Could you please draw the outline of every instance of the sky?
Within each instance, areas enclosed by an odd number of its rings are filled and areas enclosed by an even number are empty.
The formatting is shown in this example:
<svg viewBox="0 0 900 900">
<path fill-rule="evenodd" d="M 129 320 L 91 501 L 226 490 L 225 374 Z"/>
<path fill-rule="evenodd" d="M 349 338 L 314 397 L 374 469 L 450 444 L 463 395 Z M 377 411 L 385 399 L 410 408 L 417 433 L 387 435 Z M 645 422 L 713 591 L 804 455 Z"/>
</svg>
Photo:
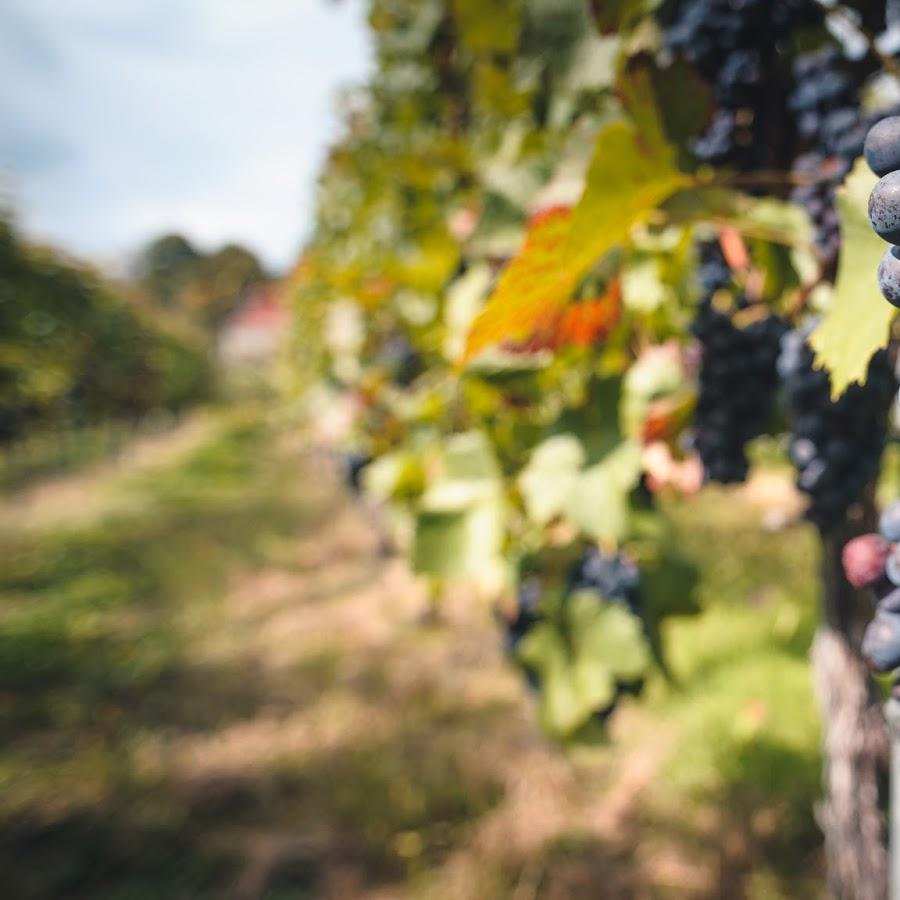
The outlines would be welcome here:
<svg viewBox="0 0 900 900">
<path fill-rule="evenodd" d="M 0 0 L 0 191 L 12 204 L 19 224 L 31 236 L 111 267 L 121 267 L 147 239 L 177 229 L 206 250 L 232 240 L 246 244 L 275 270 L 289 267 L 310 227 L 317 170 L 337 129 L 335 102 L 339 88 L 361 83 L 371 67 L 371 53 L 359 0 Z"/>
</svg>

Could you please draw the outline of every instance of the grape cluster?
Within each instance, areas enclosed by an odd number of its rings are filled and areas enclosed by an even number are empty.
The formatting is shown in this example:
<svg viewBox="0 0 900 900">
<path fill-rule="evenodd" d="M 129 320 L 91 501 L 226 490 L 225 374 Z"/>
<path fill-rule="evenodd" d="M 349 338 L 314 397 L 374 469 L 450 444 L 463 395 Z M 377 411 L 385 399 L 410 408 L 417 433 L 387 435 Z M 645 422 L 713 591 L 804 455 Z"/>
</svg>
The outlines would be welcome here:
<svg viewBox="0 0 900 900">
<path fill-rule="evenodd" d="M 780 341 L 785 329 L 784 322 L 761 307 L 751 308 L 742 295 L 733 303 L 727 288 L 731 283 L 731 273 L 715 244 L 702 247 L 699 277 L 705 293 L 691 329 L 702 349 L 692 442 L 702 461 L 706 480 L 724 483 L 744 481 L 749 467 L 744 447 L 748 441 L 764 432 L 773 412 L 778 381 L 776 367 Z M 721 309 L 717 303 L 724 299 Z"/>
<path fill-rule="evenodd" d="M 827 45 L 817 51 L 799 56 L 794 63 L 794 88 L 789 98 L 789 106 L 795 117 L 798 134 L 810 149 L 795 159 L 792 171 L 804 182 L 793 189 L 791 199 L 806 210 L 814 226 L 816 244 L 826 277 L 833 279 L 840 247 L 840 227 L 835 201 L 835 191 L 852 167 L 854 160 L 862 154 L 867 125 L 859 109 L 859 90 L 857 81 L 843 68 L 843 58 L 835 45 Z"/>
<path fill-rule="evenodd" d="M 789 453 L 798 471 L 797 487 L 810 498 L 806 517 L 823 529 L 829 529 L 841 519 L 849 506 L 860 498 L 866 486 L 877 474 L 884 447 L 889 407 L 897 387 L 886 351 L 879 351 L 870 359 L 865 384 L 852 384 L 836 401 L 831 399 L 830 377 L 825 370 L 813 368 L 814 355 L 806 340 L 807 331 L 791 331 L 784 336 L 778 366 L 791 416 L 792 435 Z"/>
<path fill-rule="evenodd" d="M 891 245 L 885 252 L 878 269 L 878 280 L 882 294 L 892 305 L 900 307 L 900 230 L 900 116 L 892 116 L 883 119 L 870 129 L 865 140 L 865 157 L 870 167 L 880 178 L 873 189 L 869 201 L 869 218 L 874 230 Z"/>
<path fill-rule="evenodd" d="M 358 452 L 350 452 L 344 455 L 344 476 L 345 484 L 354 495 L 359 495 L 362 491 L 362 476 L 365 469 L 372 461 L 372 457 L 368 455 Z"/>
<path fill-rule="evenodd" d="M 900 502 L 895 502 L 882 513 L 879 523 L 879 533 L 860 536 L 847 543 L 841 556 L 847 580 L 856 588 L 870 588 L 876 603 L 876 613 L 866 630 L 862 646 L 863 654 L 877 672 L 889 672 L 900 667 Z"/>
<path fill-rule="evenodd" d="M 634 615 L 640 616 L 641 608 L 639 587 L 640 575 L 636 564 L 623 554 L 603 552 L 594 546 L 589 546 L 569 570 L 564 601 L 576 592 L 585 590 L 592 591 L 604 602 L 621 603 Z M 535 626 L 546 619 L 541 607 L 542 592 L 540 580 L 532 576 L 522 580 L 519 587 L 514 615 L 503 620 L 505 650 L 513 658 L 520 642 Z M 611 715 L 623 695 L 638 695 L 643 687 L 643 678 L 633 682 L 617 681 L 615 695 L 607 706 L 594 712 L 594 718 L 602 723 Z M 540 681 L 536 672 L 525 667 L 525 675 L 530 688 L 540 690 Z"/>
<path fill-rule="evenodd" d="M 381 348 L 380 359 L 389 372 L 392 383 L 401 387 L 408 387 L 424 370 L 424 363 L 421 356 L 406 337 L 401 334 L 394 334 L 387 339 Z"/>
<path fill-rule="evenodd" d="M 762 167 L 761 154 L 766 151 L 769 142 L 763 140 L 766 126 L 765 118 L 772 108 L 772 98 L 766 88 L 772 81 L 779 45 L 799 25 L 816 23 L 821 17 L 821 9 L 811 0 L 680 0 L 671 5 L 671 24 L 666 28 L 664 37 L 667 48 L 691 62 L 703 78 L 711 84 L 716 104 L 714 118 L 704 133 L 696 140 L 692 149 L 699 161 L 716 165 L 730 165 L 748 171 Z"/>
<path fill-rule="evenodd" d="M 582 555 L 570 572 L 568 591 L 592 590 L 608 601 L 622 603 L 635 615 L 640 615 L 641 609 L 639 590 L 640 577 L 638 568 L 634 562 L 624 555 L 604 553 L 592 545 Z"/>
</svg>

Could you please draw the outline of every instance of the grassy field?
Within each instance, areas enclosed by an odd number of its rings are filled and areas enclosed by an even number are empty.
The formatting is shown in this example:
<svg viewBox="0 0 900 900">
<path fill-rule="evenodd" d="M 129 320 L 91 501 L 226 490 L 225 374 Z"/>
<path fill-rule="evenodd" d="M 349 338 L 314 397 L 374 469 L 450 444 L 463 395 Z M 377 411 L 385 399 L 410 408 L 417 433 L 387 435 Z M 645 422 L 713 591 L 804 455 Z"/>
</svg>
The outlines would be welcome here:
<svg viewBox="0 0 900 900">
<path fill-rule="evenodd" d="M 653 679 L 644 698 L 616 713 L 609 745 L 561 751 L 537 734 L 532 698 L 503 658 L 491 610 L 462 590 L 448 597 L 441 624 L 423 625 L 424 594 L 398 559 L 379 559 L 376 539 L 323 460 L 309 456 L 295 436 L 272 430 L 252 415 L 232 414 L 157 464 L 93 480 L 82 511 L 72 485 L 62 486 L 66 517 L 4 515 L 0 521 L 0 866 L 6 896 L 18 898 L 459 898 L 710 897 L 799 898 L 821 895 L 821 840 L 812 815 L 820 780 L 819 731 L 806 655 L 815 621 L 814 541 L 803 525 L 768 532 L 759 526 L 776 477 L 737 492 L 713 491 L 670 509 L 682 546 L 703 565 L 700 615 L 670 622 L 665 635 L 676 680 Z"/>
</svg>

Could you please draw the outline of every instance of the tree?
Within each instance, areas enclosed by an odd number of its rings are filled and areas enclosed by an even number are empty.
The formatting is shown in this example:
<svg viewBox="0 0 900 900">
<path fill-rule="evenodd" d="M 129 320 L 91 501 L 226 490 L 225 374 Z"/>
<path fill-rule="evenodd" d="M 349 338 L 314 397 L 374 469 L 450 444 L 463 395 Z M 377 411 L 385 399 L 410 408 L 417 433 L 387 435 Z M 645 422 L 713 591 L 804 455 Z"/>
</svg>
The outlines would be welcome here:
<svg viewBox="0 0 900 900">
<path fill-rule="evenodd" d="M 154 240 L 140 253 L 136 267 L 137 279 L 145 295 L 160 306 L 178 310 L 206 328 L 215 328 L 238 305 L 249 287 L 267 281 L 268 277 L 257 257 L 249 250 L 238 244 L 230 243 L 209 254 L 199 251 L 181 234 L 169 234 Z"/>
<path fill-rule="evenodd" d="M 13 440 L 34 427 L 78 426 L 116 418 L 133 418 L 155 408 L 179 408 L 208 396 L 212 378 L 206 345 L 197 337 L 129 304 L 92 270 L 64 259 L 50 249 L 30 246 L 20 239 L 9 222 L 0 222 L 0 440 Z"/>
</svg>

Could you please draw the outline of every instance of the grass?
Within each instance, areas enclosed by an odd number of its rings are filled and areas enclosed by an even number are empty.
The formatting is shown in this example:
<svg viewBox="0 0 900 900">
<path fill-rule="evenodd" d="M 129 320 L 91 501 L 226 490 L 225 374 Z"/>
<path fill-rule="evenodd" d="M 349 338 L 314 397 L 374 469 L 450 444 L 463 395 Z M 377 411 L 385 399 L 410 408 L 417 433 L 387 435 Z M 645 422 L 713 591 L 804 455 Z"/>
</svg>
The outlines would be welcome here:
<svg viewBox="0 0 900 900">
<path fill-rule="evenodd" d="M 814 541 L 801 525 L 766 533 L 749 494 L 714 491 L 668 508 L 682 549 L 703 565 L 699 616 L 670 620 L 664 631 L 675 682 L 654 679 L 640 702 L 628 701 L 615 718 L 609 746 L 561 751 L 537 735 L 532 699 L 502 658 L 490 611 L 464 592 L 451 598 L 444 626 L 425 628 L 417 622 L 425 597 L 399 563 L 377 560 L 374 539 L 359 515 L 295 444 L 251 415 L 237 415 L 185 457 L 138 473 L 121 488 L 130 498 L 111 515 L 71 520 L 66 528 L 0 533 L 0 862 L 6 895 L 19 898 L 342 897 L 389 896 L 439 898 L 694 896 L 803 897 L 821 894 L 821 841 L 810 811 L 820 789 L 819 731 L 806 656 L 815 624 Z"/>
</svg>

